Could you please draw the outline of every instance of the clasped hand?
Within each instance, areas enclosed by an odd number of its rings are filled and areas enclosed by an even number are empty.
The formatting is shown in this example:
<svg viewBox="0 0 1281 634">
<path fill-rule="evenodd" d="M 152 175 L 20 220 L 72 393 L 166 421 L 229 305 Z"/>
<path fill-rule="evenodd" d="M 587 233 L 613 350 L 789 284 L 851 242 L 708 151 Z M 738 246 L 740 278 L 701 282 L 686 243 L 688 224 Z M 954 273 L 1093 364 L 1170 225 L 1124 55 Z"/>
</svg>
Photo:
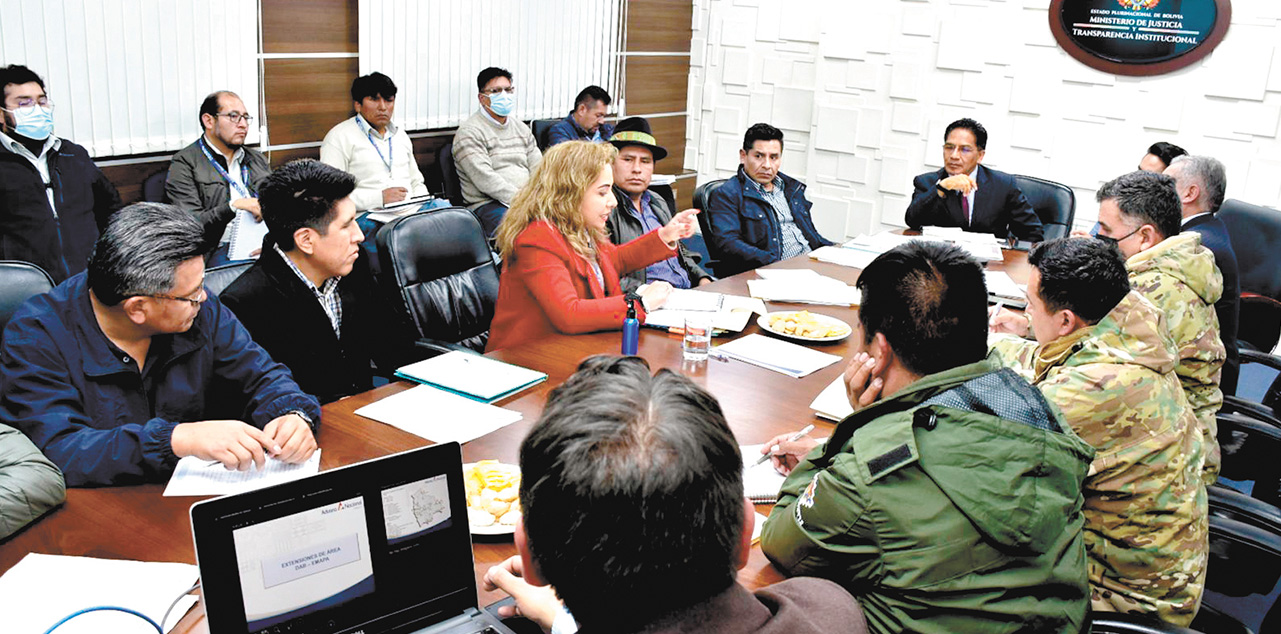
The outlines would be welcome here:
<svg viewBox="0 0 1281 634">
<path fill-rule="evenodd" d="M 299 463 L 309 459 L 318 447 L 309 425 L 297 414 L 287 414 L 271 421 L 261 430 L 239 420 L 214 420 L 179 424 L 174 428 L 171 438 L 171 447 L 177 457 L 195 456 L 204 460 L 216 460 L 229 470 L 245 471 L 254 466 L 259 469 L 263 468 L 267 455 L 289 463 Z"/>
<path fill-rule="evenodd" d="M 938 187 L 959 192 L 963 194 L 967 194 L 977 189 L 977 182 L 973 178 L 966 174 L 957 174 L 938 181 Z M 940 191 L 939 194 L 941 197 L 944 193 Z"/>
</svg>

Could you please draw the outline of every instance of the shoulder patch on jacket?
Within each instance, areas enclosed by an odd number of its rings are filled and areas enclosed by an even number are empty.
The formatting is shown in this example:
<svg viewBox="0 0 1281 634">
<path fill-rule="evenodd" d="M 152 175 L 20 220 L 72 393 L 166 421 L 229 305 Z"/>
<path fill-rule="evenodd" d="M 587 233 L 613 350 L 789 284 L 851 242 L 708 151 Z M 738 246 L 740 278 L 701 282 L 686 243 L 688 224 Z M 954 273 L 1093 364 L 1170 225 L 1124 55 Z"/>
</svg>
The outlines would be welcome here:
<svg viewBox="0 0 1281 634">
<path fill-rule="evenodd" d="M 941 393 L 923 402 L 921 406 L 940 405 L 972 412 L 988 414 L 1050 432 L 1065 433 L 1041 392 L 1009 368 L 1004 368 L 970 380 L 956 387 Z"/>
</svg>

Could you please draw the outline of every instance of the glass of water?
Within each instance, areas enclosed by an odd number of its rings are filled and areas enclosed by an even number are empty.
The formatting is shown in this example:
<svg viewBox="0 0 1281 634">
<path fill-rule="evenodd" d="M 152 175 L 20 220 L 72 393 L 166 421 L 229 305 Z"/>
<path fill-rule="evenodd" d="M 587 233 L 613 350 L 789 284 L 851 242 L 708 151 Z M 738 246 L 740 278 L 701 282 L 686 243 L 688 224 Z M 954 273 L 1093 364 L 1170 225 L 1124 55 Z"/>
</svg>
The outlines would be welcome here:
<svg viewBox="0 0 1281 634">
<path fill-rule="evenodd" d="M 684 360 L 691 361 L 704 361 L 708 358 L 711 345 L 712 324 L 714 313 L 708 312 L 706 313 L 691 313 L 685 318 L 682 351 Z"/>
</svg>

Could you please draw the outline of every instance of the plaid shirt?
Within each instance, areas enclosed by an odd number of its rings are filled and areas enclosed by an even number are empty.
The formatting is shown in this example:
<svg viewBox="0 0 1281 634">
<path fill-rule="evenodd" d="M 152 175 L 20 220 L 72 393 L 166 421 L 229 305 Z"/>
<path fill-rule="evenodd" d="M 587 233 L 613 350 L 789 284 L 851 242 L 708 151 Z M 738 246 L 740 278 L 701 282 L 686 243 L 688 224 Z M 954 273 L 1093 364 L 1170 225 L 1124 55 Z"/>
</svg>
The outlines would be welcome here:
<svg viewBox="0 0 1281 634">
<path fill-rule="evenodd" d="M 287 265 L 313 294 L 326 314 L 337 337 L 341 337 L 342 308 L 341 299 L 338 292 L 338 285 L 341 278 L 336 276 L 328 279 L 318 289 L 310 280 L 278 246 L 273 244 L 273 248 Z"/>
<path fill-rule="evenodd" d="M 804 254 L 810 251 L 809 245 L 804 235 L 795 222 L 785 195 L 783 182 L 780 176 L 776 176 L 773 181 L 773 189 L 768 191 L 759 183 L 753 179 L 747 179 L 772 207 L 779 221 L 780 233 L 780 238 L 782 242 L 782 260 Z"/>
</svg>

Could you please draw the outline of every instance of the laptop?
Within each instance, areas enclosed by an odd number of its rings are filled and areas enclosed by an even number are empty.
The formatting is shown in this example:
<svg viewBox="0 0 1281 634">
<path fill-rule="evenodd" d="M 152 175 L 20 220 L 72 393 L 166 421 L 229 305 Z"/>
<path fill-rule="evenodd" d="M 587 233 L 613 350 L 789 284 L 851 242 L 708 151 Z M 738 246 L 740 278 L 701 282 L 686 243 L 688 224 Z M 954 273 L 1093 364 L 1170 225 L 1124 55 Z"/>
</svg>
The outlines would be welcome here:
<svg viewBox="0 0 1281 634">
<path fill-rule="evenodd" d="M 314 476 L 250 492 L 203 501 L 191 506 L 190 515 L 207 619 L 211 634 L 262 634 L 284 632 L 315 634 L 435 634 L 512 633 L 492 614 L 478 608 L 476 582 L 466 508 L 460 445 L 451 441 L 323 472 Z"/>
</svg>

